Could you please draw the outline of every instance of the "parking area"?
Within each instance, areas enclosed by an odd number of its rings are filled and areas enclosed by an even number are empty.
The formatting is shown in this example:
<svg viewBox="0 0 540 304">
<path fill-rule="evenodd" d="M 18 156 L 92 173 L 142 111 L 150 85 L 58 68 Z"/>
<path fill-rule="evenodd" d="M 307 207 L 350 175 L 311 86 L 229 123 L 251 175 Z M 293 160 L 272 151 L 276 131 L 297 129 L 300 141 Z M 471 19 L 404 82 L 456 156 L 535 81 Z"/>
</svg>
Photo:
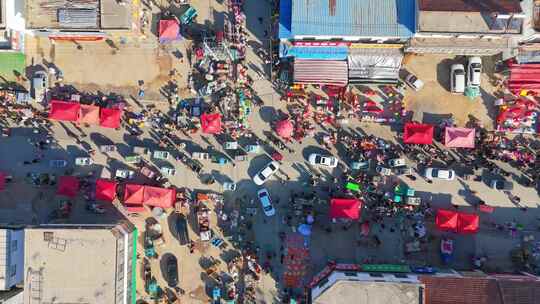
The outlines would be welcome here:
<svg viewBox="0 0 540 304">
<path fill-rule="evenodd" d="M 470 99 L 462 94 L 451 94 L 450 89 L 450 72 L 452 64 L 462 64 L 467 70 L 467 56 L 454 56 L 431 54 L 423 54 L 421 55 L 407 55 L 405 60 L 404 69 L 414 74 L 425 83 L 424 88 L 417 92 L 413 90 L 408 90 L 405 100 L 406 109 L 414 112 L 414 119 L 421 122 L 430 123 L 437 123 L 451 115 L 458 126 L 464 126 L 469 120 L 469 114 L 481 121 L 487 129 L 494 129 L 493 120 L 497 114 L 494 104 L 496 91 L 494 84 L 493 65 L 495 60 L 491 57 L 482 57 L 483 72 L 481 78 L 481 98 Z"/>
</svg>

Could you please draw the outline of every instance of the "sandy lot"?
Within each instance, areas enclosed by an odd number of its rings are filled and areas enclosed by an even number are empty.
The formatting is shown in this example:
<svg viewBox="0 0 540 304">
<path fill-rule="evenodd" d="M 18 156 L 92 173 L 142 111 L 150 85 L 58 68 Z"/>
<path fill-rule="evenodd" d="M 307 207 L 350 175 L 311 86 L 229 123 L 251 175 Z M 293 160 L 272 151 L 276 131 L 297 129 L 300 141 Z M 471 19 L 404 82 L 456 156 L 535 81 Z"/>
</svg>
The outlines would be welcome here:
<svg viewBox="0 0 540 304">
<path fill-rule="evenodd" d="M 451 94 L 449 90 L 450 84 L 450 66 L 455 63 L 462 63 L 466 68 L 466 58 L 443 55 L 426 54 L 424 55 L 417 55 L 407 58 L 404 68 L 410 72 L 418 76 L 425 84 L 424 88 L 418 92 L 408 89 L 405 100 L 405 104 L 407 109 L 414 112 L 414 119 L 428 123 L 436 122 L 438 119 L 447 117 L 451 114 L 458 126 L 464 126 L 469 119 L 469 115 L 472 115 L 483 122 L 484 126 L 490 129 L 493 129 L 493 120 L 496 114 L 493 104 L 495 99 L 493 95 L 495 88 L 492 86 L 489 74 L 483 73 L 482 78 L 481 90 L 482 96 L 473 100 L 463 95 L 459 95 Z M 490 59 L 487 58 L 483 60 L 485 70 L 489 70 Z"/>
</svg>

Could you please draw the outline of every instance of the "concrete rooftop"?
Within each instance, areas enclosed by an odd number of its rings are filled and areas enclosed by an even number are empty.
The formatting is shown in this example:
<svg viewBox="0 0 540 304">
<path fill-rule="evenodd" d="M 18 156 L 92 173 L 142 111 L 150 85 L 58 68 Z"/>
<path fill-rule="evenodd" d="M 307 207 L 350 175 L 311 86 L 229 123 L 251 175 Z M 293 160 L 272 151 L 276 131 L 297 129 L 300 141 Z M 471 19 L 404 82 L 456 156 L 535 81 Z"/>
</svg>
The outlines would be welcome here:
<svg viewBox="0 0 540 304">
<path fill-rule="evenodd" d="M 345 281 L 338 281 L 316 299 L 314 300 L 313 304 L 336 304 L 341 303 L 374 304 L 418 304 L 423 302 L 419 300 L 421 284 L 399 283 L 377 282 Z"/>
<path fill-rule="evenodd" d="M 56 229 L 27 229 L 25 233 L 25 268 L 24 289 L 25 295 L 24 304 L 39 303 L 114 303 L 115 298 L 116 262 L 116 240 L 110 229 Z M 48 231 L 53 233 L 52 241 L 45 241 L 45 235 Z"/>
</svg>

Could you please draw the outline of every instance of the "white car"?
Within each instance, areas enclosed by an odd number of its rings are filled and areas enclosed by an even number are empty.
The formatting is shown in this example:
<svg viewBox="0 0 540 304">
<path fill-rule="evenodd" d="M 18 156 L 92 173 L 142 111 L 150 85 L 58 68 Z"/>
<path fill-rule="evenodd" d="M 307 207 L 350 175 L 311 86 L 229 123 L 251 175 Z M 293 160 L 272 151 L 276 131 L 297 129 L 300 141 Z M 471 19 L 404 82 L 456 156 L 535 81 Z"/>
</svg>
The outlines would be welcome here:
<svg viewBox="0 0 540 304">
<path fill-rule="evenodd" d="M 402 167 L 406 165 L 406 163 L 405 159 L 401 158 L 397 158 L 395 159 L 390 159 L 388 162 L 389 166 L 394 168 L 395 167 Z"/>
<path fill-rule="evenodd" d="M 169 153 L 166 151 L 154 151 L 153 153 L 153 157 L 154 159 L 158 159 L 167 160 L 169 157 Z"/>
<path fill-rule="evenodd" d="M 78 157 L 76 158 L 75 159 L 75 164 L 80 166 L 84 166 L 91 165 L 93 164 L 93 160 L 89 157 Z"/>
<path fill-rule="evenodd" d="M 309 155 L 308 160 L 310 164 L 315 165 L 328 167 L 333 168 L 337 167 L 338 163 L 338 159 L 336 157 L 330 156 L 324 156 L 320 154 L 312 153 L 314 154 Z"/>
<path fill-rule="evenodd" d="M 405 78 L 405 82 L 412 88 L 416 91 L 418 91 L 422 89 L 424 85 L 424 82 L 416 77 L 416 76 L 412 74 L 408 74 Z"/>
<path fill-rule="evenodd" d="M 450 89 L 451 93 L 455 93 L 457 94 L 464 93 L 465 89 L 465 70 L 463 65 L 461 64 L 454 64 L 451 66 L 450 81 Z"/>
<path fill-rule="evenodd" d="M 264 188 L 257 192 L 257 195 L 261 204 L 265 215 L 271 217 L 269 216 L 274 216 L 276 212 L 273 206 L 272 205 L 268 190 Z"/>
<path fill-rule="evenodd" d="M 468 70 L 467 84 L 468 86 L 475 87 L 479 87 L 481 82 L 482 65 L 482 61 L 480 57 L 470 57 L 468 61 L 467 72 Z"/>
<path fill-rule="evenodd" d="M 115 173 L 115 177 L 119 178 L 128 179 L 132 179 L 134 176 L 135 172 L 131 170 L 125 169 L 117 169 Z"/>
<path fill-rule="evenodd" d="M 173 168 L 164 166 L 160 168 L 160 172 L 164 175 L 173 176 L 176 174 L 176 170 Z"/>
<path fill-rule="evenodd" d="M 279 163 L 275 161 L 273 161 L 268 164 L 260 171 L 253 177 L 253 180 L 256 185 L 261 185 L 265 183 L 274 173 L 278 171 L 279 167 Z"/>
<path fill-rule="evenodd" d="M 455 174 L 454 170 L 450 170 L 434 168 L 430 167 L 431 168 L 426 168 L 424 176 L 428 179 L 437 179 L 446 180 L 450 181 L 455 179 Z"/>
</svg>

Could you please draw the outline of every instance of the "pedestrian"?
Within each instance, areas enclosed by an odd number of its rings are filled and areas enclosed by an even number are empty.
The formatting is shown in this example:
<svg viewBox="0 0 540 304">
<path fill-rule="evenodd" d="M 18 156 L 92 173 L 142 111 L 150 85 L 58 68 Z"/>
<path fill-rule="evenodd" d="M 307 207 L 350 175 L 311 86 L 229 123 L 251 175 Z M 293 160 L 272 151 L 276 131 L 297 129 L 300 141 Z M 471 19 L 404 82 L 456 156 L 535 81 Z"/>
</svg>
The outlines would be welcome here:
<svg viewBox="0 0 540 304">
<path fill-rule="evenodd" d="M 258 21 L 260 25 L 261 24 L 262 26 L 263 22 L 263 18 L 262 17 L 258 17 Z"/>
</svg>

